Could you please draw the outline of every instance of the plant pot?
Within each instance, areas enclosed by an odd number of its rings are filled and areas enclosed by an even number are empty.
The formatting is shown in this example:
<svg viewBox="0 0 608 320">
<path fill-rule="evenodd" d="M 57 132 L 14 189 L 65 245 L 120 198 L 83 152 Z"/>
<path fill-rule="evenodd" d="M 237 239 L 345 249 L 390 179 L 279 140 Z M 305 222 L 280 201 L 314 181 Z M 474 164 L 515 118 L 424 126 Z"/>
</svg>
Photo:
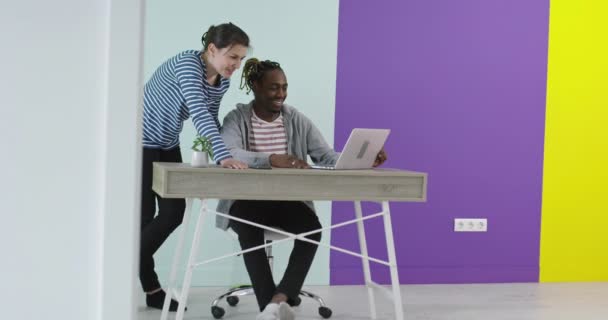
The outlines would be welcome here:
<svg viewBox="0 0 608 320">
<path fill-rule="evenodd" d="M 209 163 L 208 156 L 207 152 L 193 151 L 192 155 L 191 164 L 192 167 L 207 167 Z"/>
</svg>

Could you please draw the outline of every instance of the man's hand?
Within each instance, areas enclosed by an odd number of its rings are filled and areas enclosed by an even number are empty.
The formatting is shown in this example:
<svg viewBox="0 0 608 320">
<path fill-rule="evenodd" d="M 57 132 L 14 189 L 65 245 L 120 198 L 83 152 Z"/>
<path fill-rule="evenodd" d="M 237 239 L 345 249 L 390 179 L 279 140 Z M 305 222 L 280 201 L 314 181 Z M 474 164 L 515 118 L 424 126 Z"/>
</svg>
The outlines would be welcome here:
<svg viewBox="0 0 608 320">
<path fill-rule="evenodd" d="M 272 154 L 269 158 L 271 166 L 281 168 L 291 168 L 306 169 L 310 168 L 307 162 L 290 155 L 284 155 Z"/>
<path fill-rule="evenodd" d="M 381 149 L 376 158 L 374 162 L 373 167 L 376 167 L 384 163 L 387 159 L 387 155 L 383 148 Z"/>
<path fill-rule="evenodd" d="M 228 158 L 220 161 L 220 165 L 224 168 L 239 169 L 244 169 L 248 168 L 248 165 L 245 163 L 237 160 L 233 158 Z"/>
</svg>

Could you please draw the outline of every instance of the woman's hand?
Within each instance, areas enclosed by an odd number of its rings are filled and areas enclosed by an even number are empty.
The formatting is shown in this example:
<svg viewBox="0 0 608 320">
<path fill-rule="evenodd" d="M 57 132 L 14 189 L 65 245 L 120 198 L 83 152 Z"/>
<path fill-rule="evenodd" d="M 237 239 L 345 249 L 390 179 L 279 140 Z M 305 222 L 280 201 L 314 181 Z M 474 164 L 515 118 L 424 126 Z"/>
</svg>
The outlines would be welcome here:
<svg viewBox="0 0 608 320">
<path fill-rule="evenodd" d="M 233 158 L 228 158 L 220 161 L 220 165 L 224 168 L 239 169 L 247 169 L 248 165 L 245 163 L 237 160 Z"/>
<path fill-rule="evenodd" d="M 376 158 L 374 162 L 373 167 L 376 167 L 384 163 L 387 159 L 387 155 L 383 148 L 381 149 Z"/>
<path fill-rule="evenodd" d="M 306 169 L 310 168 L 307 162 L 290 155 L 284 155 L 272 154 L 269 158 L 271 166 L 281 168 L 291 168 Z"/>
</svg>

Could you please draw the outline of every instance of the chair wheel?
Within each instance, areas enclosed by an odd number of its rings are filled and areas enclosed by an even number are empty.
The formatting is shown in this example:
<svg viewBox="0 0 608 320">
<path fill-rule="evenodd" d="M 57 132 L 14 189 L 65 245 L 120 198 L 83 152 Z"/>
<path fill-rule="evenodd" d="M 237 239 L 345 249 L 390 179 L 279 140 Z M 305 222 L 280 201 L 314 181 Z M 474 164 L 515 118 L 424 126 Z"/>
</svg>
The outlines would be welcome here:
<svg viewBox="0 0 608 320">
<path fill-rule="evenodd" d="M 222 308 L 217 306 L 212 306 L 211 311 L 212 314 L 215 319 L 220 319 L 224 316 L 225 312 L 226 311 Z"/>
<path fill-rule="evenodd" d="M 302 301 L 300 297 L 294 297 L 296 298 L 292 299 L 292 306 L 298 306 L 300 305 Z"/>
<path fill-rule="evenodd" d="M 226 299 L 227 303 L 231 306 L 233 307 L 237 305 L 239 302 L 239 298 L 236 296 L 228 296 Z"/>
<path fill-rule="evenodd" d="M 326 319 L 330 318 L 332 314 L 332 310 L 326 307 L 319 307 L 319 315 L 324 318 Z"/>
</svg>

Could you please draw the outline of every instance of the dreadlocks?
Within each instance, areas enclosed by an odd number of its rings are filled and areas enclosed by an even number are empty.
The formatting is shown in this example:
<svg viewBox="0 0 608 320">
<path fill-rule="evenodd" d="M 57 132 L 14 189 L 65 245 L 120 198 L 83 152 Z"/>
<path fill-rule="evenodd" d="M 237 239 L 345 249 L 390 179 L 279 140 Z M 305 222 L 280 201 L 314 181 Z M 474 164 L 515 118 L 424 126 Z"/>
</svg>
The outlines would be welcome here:
<svg viewBox="0 0 608 320">
<path fill-rule="evenodd" d="M 246 89 L 247 95 L 251 91 L 253 87 L 253 83 L 262 79 L 266 73 L 266 72 L 277 69 L 282 70 L 280 64 L 276 62 L 268 60 L 260 61 L 256 58 L 249 58 L 246 62 L 243 68 L 241 81 L 239 89 Z"/>
</svg>

